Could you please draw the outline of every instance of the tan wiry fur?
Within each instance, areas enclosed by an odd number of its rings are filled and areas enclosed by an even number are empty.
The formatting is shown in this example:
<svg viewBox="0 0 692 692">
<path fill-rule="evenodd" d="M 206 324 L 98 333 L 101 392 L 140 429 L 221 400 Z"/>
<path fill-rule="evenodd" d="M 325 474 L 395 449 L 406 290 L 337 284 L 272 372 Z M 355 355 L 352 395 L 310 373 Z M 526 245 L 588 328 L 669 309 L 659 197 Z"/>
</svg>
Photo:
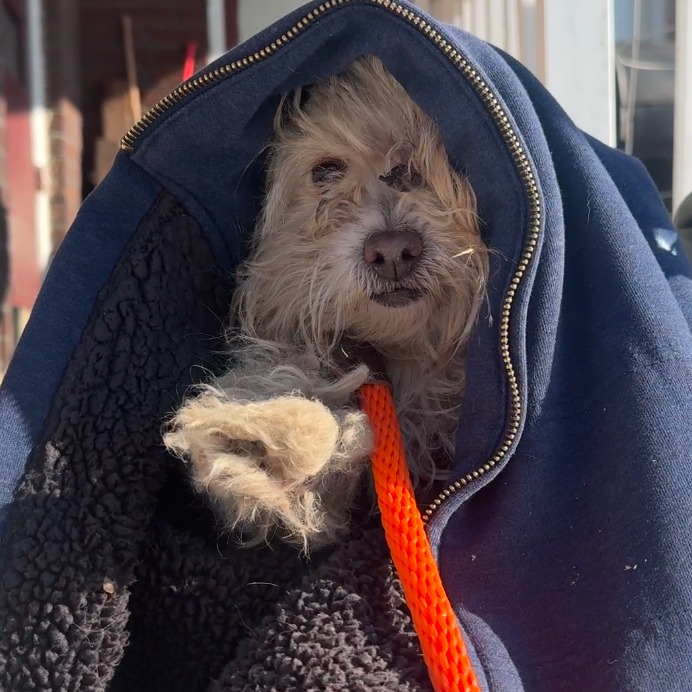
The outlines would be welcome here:
<svg viewBox="0 0 692 692">
<path fill-rule="evenodd" d="M 474 195 L 466 180 L 451 167 L 435 124 L 409 97 L 375 57 L 360 59 L 345 73 L 311 87 L 306 100 L 300 90 L 283 103 L 277 115 L 270 151 L 266 198 L 249 260 L 241 267 L 233 306 L 238 328 L 230 340 L 236 361 L 230 373 L 187 401 L 175 417 L 165 440 L 171 450 L 189 459 L 196 488 L 209 494 L 226 526 L 239 529 L 250 543 L 269 539 L 276 532 L 305 550 L 334 542 L 348 523 L 350 509 L 372 445 L 370 429 L 353 396 L 369 375 L 364 367 L 342 374 L 332 353 L 344 336 L 372 344 L 383 357 L 392 384 L 412 474 L 417 484 L 443 478 L 453 452 L 460 394 L 464 384 L 464 349 L 483 300 L 488 255 L 479 237 Z M 421 292 L 421 298 L 396 308 L 375 302 L 371 296 L 393 290 L 393 282 L 374 271 L 364 260 L 364 241 L 376 231 L 412 229 L 421 237 L 423 250 L 415 270 L 396 285 Z M 344 166 L 334 179 L 316 182 L 313 172 L 320 162 L 337 160 Z M 414 183 L 401 190 L 381 178 L 402 164 Z"/>
</svg>

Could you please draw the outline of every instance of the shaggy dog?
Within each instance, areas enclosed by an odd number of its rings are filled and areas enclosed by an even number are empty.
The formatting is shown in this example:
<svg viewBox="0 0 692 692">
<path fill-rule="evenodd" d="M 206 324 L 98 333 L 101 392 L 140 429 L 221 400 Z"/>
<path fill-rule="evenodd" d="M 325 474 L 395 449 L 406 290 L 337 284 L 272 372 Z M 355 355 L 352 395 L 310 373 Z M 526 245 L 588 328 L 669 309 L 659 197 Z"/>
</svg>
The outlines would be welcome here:
<svg viewBox="0 0 692 692">
<path fill-rule="evenodd" d="M 348 353 L 356 342 L 375 351 L 392 387 L 414 483 L 420 486 L 442 480 L 453 453 L 460 395 L 464 382 L 464 349 L 483 300 L 488 257 L 479 235 L 474 195 L 466 179 L 451 167 L 436 126 L 377 59 L 368 56 L 354 63 L 346 72 L 285 97 L 275 119 L 274 136 L 270 144 L 266 197 L 249 259 L 239 270 L 234 303 L 235 328 L 229 340 L 234 359 L 230 372 L 187 399 L 172 421 L 164 442 L 172 452 L 189 460 L 194 486 L 209 496 L 224 526 L 237 531 L 247 545 L 269 540 L 275 534 L 307 551 L 334 542 L 347 526 L 358 487 L 367 467 L 373 440 L 367 419 L 358 409 L 357 390 L 371 376 L 367 365 L 349 365 Z"/>
</svg>

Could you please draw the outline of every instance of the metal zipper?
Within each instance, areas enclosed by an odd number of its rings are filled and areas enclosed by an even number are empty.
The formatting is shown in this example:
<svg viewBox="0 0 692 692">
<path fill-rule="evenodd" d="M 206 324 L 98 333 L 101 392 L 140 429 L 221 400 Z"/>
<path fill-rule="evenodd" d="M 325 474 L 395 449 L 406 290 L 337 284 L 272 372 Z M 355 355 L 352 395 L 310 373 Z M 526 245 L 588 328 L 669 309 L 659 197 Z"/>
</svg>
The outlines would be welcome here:
<svg viewBox="0 0 692 692">
<path fill-rule="evenodd" d="M 432 41 L 448 58 L 477 92 L 496 124 L 509 150 L 521 178 L 528 201 L 529 215 L 529 229 L 521 257 L 503 301 L 500 319 L 500 350 L 510 395 L 509 420 L 501 442 L 492 457 L 484 464 L 448 486 L 423 512 L 423 521 L 428 522 L 445 501 L 456 493 L 492 470 L 509 451 L 517 436 L 523 412 L 520 391 L 510 353 L 509 329 L 514 299 L 534 254 L 540 232 L 542 213 L 536 180 L 531 169 L 529 159 L 502 106 L 485 81 L 460 53 L 431 25 L 414 11 L 404 7 L 394 0 L 326 0 L 268 46 L 253 54 L 217 68 L 210 72 L 191 79 L 179 86 L 155 105 L 123 136 L 120 147 L 125 151 L 133 152 L 140 136 L 169 109 L 185 98 L 242 70 L 272 55 L 292 40 L 311 24 L 332 9 L 351 4 L 370 4 L 382 7 L 410 23 Z"/>
</svg>

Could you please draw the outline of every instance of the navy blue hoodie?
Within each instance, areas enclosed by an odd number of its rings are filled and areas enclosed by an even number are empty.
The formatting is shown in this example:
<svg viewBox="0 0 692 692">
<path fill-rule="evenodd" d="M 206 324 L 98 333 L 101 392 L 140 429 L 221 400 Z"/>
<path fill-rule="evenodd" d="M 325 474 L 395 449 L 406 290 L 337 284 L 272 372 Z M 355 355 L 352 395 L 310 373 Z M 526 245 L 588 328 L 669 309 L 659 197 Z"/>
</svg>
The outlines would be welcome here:
<svg viewBox="0 0 692 692">
<path fill-rule="evenodd" d="M 640 163 L 584 135 L 532 75 L 509 56 L 458 29 L 439 25 L 404 0 L 325 0 L 300 9 L 218 60 L 147 114 L 127 135 L 110 174 L 85 203 L 53 263 L 0 393 L 0 493 L 4 515 L 0 593 L 0 682 L 6 690 L 43 689 L 292 689 L 429 689 L 405 607 L 376 525 L 355 527 L 352 542 L 307 563 L 282 547 L 243 551 L 218 534 L 206 508 L 188 490 L 183 469 L 162 449 L 159 429 L 190 383 L 223 366 L 216 360 L 236 264 L 243 258 L 261 202 L 264 180 L 263 149 L 281 93 L 343 70 L 363 54 L 375 54 L 439 126 L 452 164 L 467 175 L 478 199 L 484 239 L 492 250 L 488 304 L 470 340 L 455 462 L 456 488 L 429 508 L 429 537 L 483 688 L 495 692 L 692 690 L 692 275 L 661 201 Z"/>
</svg>

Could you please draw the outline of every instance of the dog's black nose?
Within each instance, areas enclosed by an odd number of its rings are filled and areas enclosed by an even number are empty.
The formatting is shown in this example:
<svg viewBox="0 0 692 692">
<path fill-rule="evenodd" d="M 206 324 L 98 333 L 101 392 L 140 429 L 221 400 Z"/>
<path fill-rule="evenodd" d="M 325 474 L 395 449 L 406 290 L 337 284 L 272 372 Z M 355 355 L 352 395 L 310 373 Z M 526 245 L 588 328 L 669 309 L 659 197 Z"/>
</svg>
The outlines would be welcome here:
<svg viewBox="0 0 692 692">
<path fill-rule="evenodd" d="M 395 280 L 401 280 L 410 274 L 418 262 L 423 252 L 422 238 L 416 233 L 408 230 L 400 231 L 382 231 L 371 234 L 366 240 L 364 246 L 364 259 L 379 275 L 385 278 Z"/>
</svg>

